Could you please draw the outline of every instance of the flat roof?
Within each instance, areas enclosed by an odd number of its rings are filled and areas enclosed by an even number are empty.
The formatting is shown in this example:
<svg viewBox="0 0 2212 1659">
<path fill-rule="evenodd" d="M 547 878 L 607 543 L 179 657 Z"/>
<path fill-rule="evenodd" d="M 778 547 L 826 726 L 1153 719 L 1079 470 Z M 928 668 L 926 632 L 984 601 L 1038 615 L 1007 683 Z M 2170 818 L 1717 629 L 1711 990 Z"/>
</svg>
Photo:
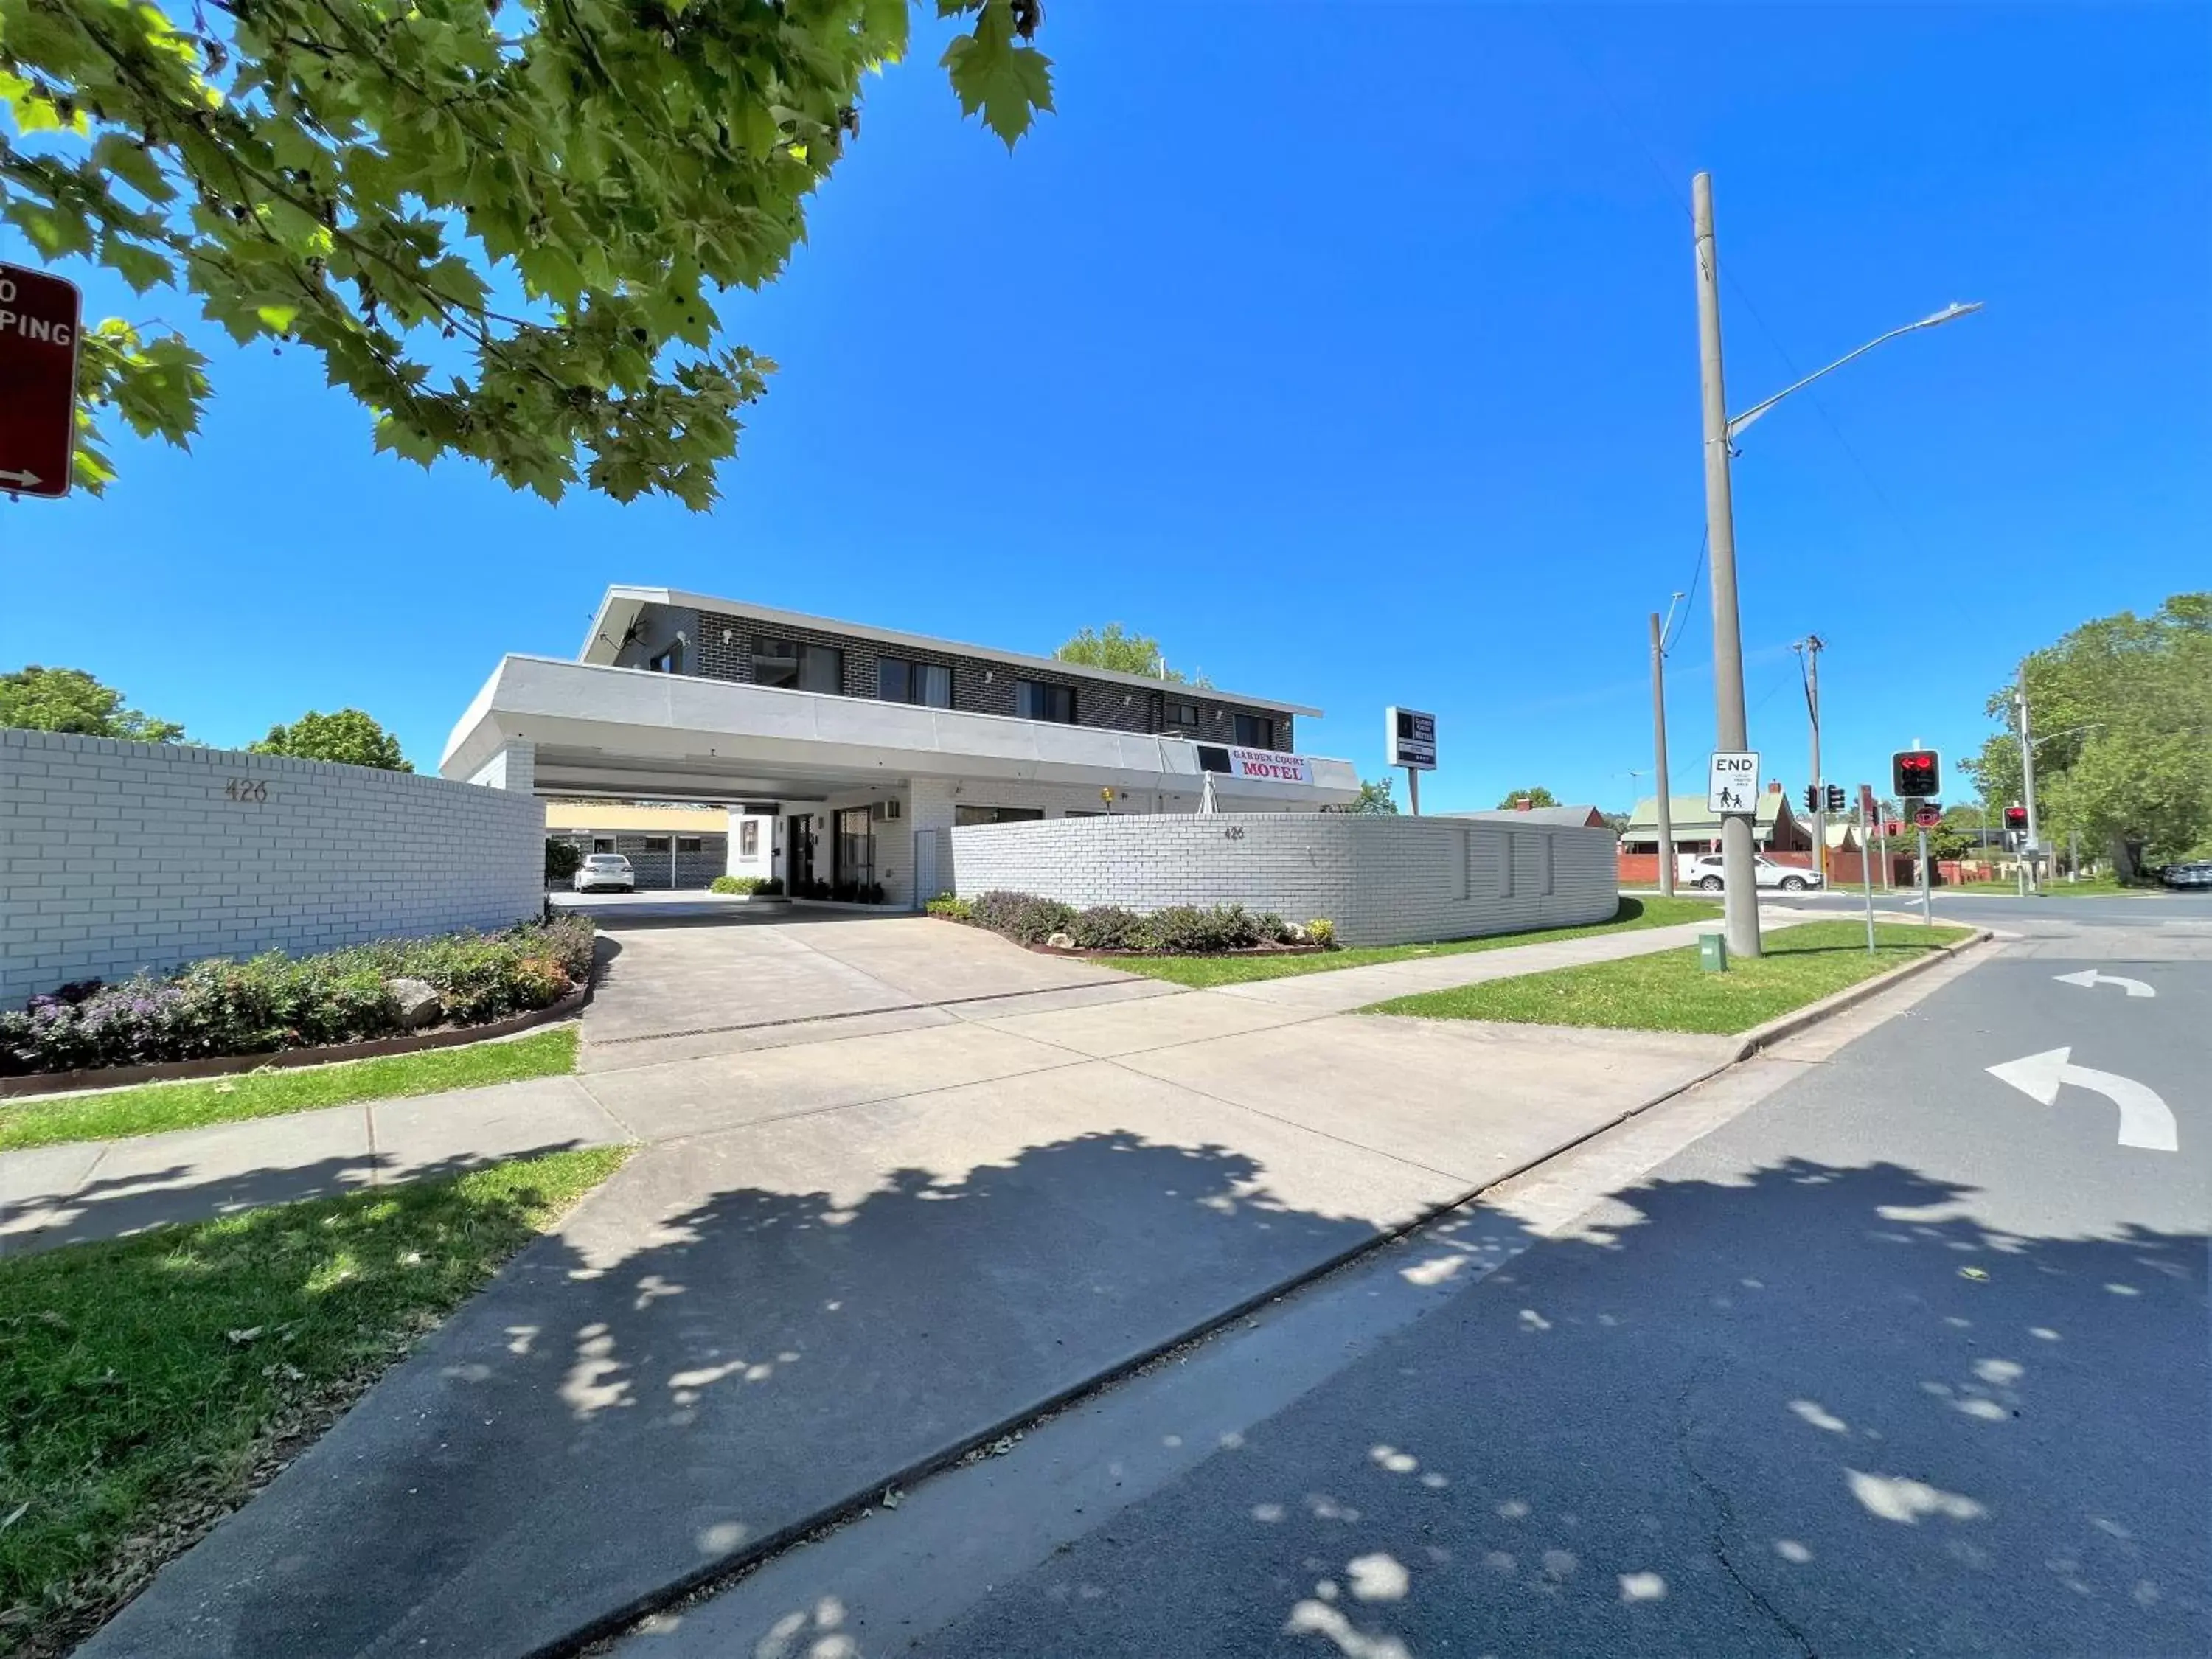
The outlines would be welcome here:
<svg viewBox="0 0 2212 1659">
<path fill-rule="evenodd" d="M 881 644 L 969 656 L 1020 667 L 1035 667 L 1153 690 L 1179 690 L 1193 696 L 1311 718 L 1322 718 L 1323 710 L 1276 699 L 1066 662 L 1060 659 L 781 610 L 750 602 L 666 588 L 613 585 L 607 588 L 576 660 L 610 665 L 618 653 L 622 629 L 608 627 L 616 607 L 651 603 L 696 610 L 733 612 L 779 626 L 844 634 Z"/>
</svg>

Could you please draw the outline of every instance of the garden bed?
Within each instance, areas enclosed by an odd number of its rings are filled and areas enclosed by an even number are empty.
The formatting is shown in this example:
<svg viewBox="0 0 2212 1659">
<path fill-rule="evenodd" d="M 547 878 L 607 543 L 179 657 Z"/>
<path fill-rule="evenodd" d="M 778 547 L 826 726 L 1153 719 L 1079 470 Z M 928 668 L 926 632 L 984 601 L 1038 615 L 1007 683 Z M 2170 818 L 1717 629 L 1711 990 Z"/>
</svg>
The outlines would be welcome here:
<svg viewBox="0 0 2212 1659">
<path fill-rule="evenodd" d="M 1046 942 L 1024 945 L 1024 948 L 1036 953 L 1056 957 L 1104 960 L 1121 958 L 1151 958 L 1159 952 L 1141 948 L 1121 947 L 1089 948 L 1079 946 L 1060 946 Z M 1335 947 L 1307 942 L 1304 943 L 1269 943 L 1203 953 L 1207 957 L 1244 958 L 1317 955 Z M 972 921 L 955 925 L 976 926 Z"/>
<path fill-rule="evenodd" d="M 1096 958 L 1146 958 L 1161 957 L 1243 957 L 1315 955 L 1335 949 L 1334 922 L 1322 918 L 1295 925 L 1272 913 L 1253 913 L 1237 904 L 1168 907 L 1144 914 L 1107 904 L 1082 909 L 1039 896 L 994 890 L 970 901 L 942 895 L 925 907 L 933 916 L 986 929 L 1039 953 Z"/>
<path fill-rule="evenodd" d="M 0 1094 L 17 1094 L 398 1054 L 508 1035 L 573 1012 L 588 995 L 595 941 L 588 919 L 566 916 L 494 932 L 381 941 L 298 959 L 274 952 L 245 960 L 211 957 L 162 975 L 143 974 L 116 984 L 82 981 L 32 999 L 27 1009 L 0 1012 Z"/>
</svg>

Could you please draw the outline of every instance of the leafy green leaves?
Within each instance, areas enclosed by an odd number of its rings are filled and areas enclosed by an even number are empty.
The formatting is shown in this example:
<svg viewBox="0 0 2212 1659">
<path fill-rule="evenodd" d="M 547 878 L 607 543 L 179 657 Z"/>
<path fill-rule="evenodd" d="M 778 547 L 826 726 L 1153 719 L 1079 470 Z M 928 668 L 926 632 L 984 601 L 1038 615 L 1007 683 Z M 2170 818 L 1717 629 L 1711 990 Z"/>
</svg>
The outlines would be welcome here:
<svg viewBox="0 0 2212 1659">
<path fill-rule="evenodd" d="M 657 490 L 702 509 L 774 364 L 724 340 L 713 295 L 774 281 L 805 229 L 804 204 L 858 131 L 862 76 L 906 52 L 909 12 L 899 0 L 525 0 L 497 9 L 471 0 L 173 0 L 173 14 L 147 0 L 0 0 L 0 93 L 15 131 L 0 141 L 0 211 L 46 259 L 89 256 L 139 290 L 181 284 L 239 344 L 298 345 L 324 358 L 327 379 L 374 411 L 376 445 L 422 462 L 463 455 L 551 500 L 580 480 L 620 500 Z M 113 320 L 85 336 L 78 480 L 95 490 L 112 475 L 95 422 L 111 405 L 137 430 L 185 442 L 207 390 L 204 361 L 179 341 L 149 343 Z M 973 20 L 943 58 L 962 106 L 1012 145 L 1052 101 L 1048 61 L 1034 47 L 1037 0 L 937 0 L 939 15 Z"/>
</svg>

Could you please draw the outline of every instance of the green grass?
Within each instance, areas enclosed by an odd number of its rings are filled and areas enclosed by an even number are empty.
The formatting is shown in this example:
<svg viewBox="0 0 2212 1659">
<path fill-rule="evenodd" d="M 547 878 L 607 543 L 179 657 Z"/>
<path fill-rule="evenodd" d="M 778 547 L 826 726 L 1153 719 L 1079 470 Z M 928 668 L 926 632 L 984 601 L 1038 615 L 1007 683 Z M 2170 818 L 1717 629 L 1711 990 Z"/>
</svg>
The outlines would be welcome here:
<svg viewBox="0 0 2212 1659">
<path fill-rule="evenodd" d="M 104 1139 L 299 1112 L 361 1101 L 426 1094 L 569 1072 L 574 1067 L 578 1035 L 571 1024 L 522 1037 L 319 1066 L 265 1070 L 208 1079 L 154 1084 L 94 1093 L 0 1103 L 0 1152 L 62 1143 Z"/>
<path fill-rule="evenodd" d="M 1364 1012 L 1569 1026 L 1572 1025 L 1735 1035 L 1966 936 L 1968 929 L 1900 924 L 1878 924 L 1875 954 L 1866 951 L 1863 921 L 1802 923 L 1767 934 L 1760 958 L 1733 958 L 1724 975 L 1703 970 L 1696 946 L 1395 999 L 1364 1008 Z"/>
<path fill-rule="evenodd" d="M 1536 930 L 1452 941 L 1389 946 L 1357 947 L 1308 955 L 1239 957 L 1170 956 L 1101 958 L 1100 965 L 1200 988 L 1334 970 L 1376 963 L 1470 952 L 1717 918 L 1718 900 L 1648 897 L 1623 899 L 1614 920 L 1577 927 Z"/>
<path fill-rule="evenodd" d="M 2106 897 L 2154 896 L 2166 890 L 2155 882 L 2121 883 L 2109 878 L 2094 878 L 2069 884 L 2062 878 L 2046 878 L 2042 885 L 2042 896 Z M 1953 883 L 1932 890 L 1938 901 L 1947 893 L 1984 893 L 2017 896 L 2020 887 L 2015 880 Z"/>
<path fill-rule="evenodd" d="M 254 1210 L 219 1219 L 0 1261 L 0 1647 L 30 1654 L 58 1654 L 134 1592 L 152 1571 L 319 1432 L 417 1339 L 483 1284 L 499 1265 L 621 1164 L 625 1148 L 563 1152 L 488 1167 L 455 1178 Z"/>
</svg>

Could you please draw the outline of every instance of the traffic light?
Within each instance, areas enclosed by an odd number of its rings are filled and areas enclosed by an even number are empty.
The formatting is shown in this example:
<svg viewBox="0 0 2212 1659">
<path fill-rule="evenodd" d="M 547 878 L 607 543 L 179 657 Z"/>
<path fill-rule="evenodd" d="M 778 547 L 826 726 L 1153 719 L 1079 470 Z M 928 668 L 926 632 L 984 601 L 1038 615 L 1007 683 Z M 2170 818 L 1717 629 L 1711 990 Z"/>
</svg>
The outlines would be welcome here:
<svg viewBox="0 0 2212 1659">
<path fill-rule="evenodd" d="M 1826 808 L 1830 814 L 1842 814 L 1846 809 L 1846 793 L 1843 786 L 1829 785 L 1826 788 Z"/>
<path fill-rule="evenodd" d="M 1805 788 L 1802 798 L 1808 813 L 1817 812 L 1820 809 L 1820 793 L 1818 786 L 1808 784 Z"/>
<path fill-rule="evenodd" d="M 1935 798 L 1940 792 L 1940 757 L 1936 751 L 1917 750 L 1899 751 L 1893 756 L 1893 794 L 1905 799 Z"/>
<path fill-rule="evenodd" d="M 2004 808 L 2003 816 L 2004 827 L 2008 830 L 2025 830 L 2027 826 L 2027 812 L 2023 805 L 2008 805 Z"/>
</svg>

